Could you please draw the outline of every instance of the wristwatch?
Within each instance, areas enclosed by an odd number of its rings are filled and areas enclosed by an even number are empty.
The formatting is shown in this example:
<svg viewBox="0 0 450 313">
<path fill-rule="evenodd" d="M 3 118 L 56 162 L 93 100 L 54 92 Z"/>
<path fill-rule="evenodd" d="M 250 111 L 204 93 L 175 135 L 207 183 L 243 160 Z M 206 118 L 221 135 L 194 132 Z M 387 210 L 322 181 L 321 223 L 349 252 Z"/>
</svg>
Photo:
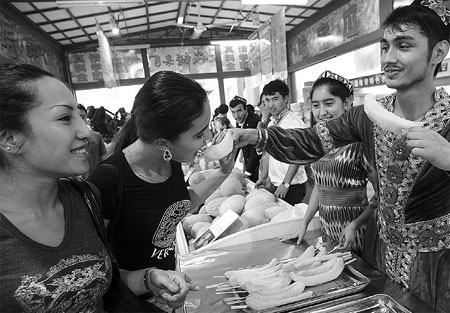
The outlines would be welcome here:
<svg viewBox="0 0 450 313">
<path fill-rule="evenodd" d="M 289 188 L 290 186 L 290 184 L 283 181 L 283 183 L 282 183 L 284 187 Z"/>
</svg>

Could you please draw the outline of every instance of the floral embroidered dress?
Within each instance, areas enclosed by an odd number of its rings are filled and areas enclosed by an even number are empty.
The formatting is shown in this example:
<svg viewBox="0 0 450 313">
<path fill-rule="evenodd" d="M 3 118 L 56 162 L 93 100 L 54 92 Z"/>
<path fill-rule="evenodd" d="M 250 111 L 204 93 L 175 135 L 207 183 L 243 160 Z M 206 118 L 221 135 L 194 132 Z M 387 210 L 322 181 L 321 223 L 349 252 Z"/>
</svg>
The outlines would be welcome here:
<svg viewBox="0 0 450 313">
<path fill-rule="evenodd" d="M 369 166 L 363 155 L 361 143 L 356 143 L 342 147 L 330 152 L 318 161 L 311 165 L 314 175 L 315 183 L 319 191 L 319 213 L 322 231 L 322 236 L 329 249 L 339 244 L 339 236 L 348 224 L 360 215 L 368 204 L 367 193 L 367 188 L 368 174 L 370 170 Z M 353 249 L 358 255 L 362 255 L 362 250 L 365 224 L 358 229 L 356 236 L 356 245 Z"/>
<path fill-rule="evenodd" d="M 362 142 L 363 151 L 375 173 L 375 186 L 378 191 L 379 202 L 377 218 L 379 240 L 373 240 L 376 244 L 374 253 L 380 270 L 384 271 L 391 279 L 400 284 L 434 307 L 444 312 L 450 312 L 450 173 L 435 167 L 421 157 L 413 156 L 406 145 L 404 137 L 382 129 L 368 118 L 361 105 L 350 110 L 339 118 L 325 123 L 318 123 L 313 129 L 304 129 L 286 130 L 274 127 L 268 129 L 269 138 L 266 148 L 267 152 L 281 161 L 302 164 L 310 163 L 318 159 L 334 148 L 353 142 Z M 450 97 L 443 88 L 434 92 L 435 105 L 423 116 L 424 127 L 436 131 L 450 142 Z M 380 100 L 381 104 L 392 113 L 394 107 L 396 93 Z"/>
</svg>

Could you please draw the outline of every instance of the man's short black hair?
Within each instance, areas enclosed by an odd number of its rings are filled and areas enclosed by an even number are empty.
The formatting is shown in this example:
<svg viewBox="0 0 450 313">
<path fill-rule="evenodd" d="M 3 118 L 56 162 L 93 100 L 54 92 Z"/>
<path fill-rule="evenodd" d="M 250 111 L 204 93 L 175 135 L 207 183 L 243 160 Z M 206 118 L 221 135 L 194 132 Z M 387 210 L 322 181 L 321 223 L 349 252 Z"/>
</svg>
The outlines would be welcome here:
<svg viewBox="0 0 450 313">
<path fill-rule="evenodd" d="M 273 95 L 277 92 L 279 92 L 281 96 L 285 97 L 290 95 L 289 94 L 289 88 L 287 84 L 281 80 L 277 79 L 270 82 L 264 86 L 263 91 L 263 95 Z"/>
</svg>

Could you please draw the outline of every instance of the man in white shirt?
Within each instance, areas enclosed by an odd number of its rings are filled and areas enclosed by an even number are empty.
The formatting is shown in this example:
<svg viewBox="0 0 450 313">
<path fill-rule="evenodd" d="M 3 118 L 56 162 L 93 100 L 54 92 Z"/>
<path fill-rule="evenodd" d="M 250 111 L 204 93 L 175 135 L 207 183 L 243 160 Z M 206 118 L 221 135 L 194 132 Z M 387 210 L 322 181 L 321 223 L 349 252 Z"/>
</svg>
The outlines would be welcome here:
<svg viewBox="0 0 450 313">
<path fill-rule="evenodd" d="M 306 192 L 306 185 L 307 177 L 304 166 L 292 164 L 282 163 L 269 155 L 268 160 L 268 169 L 262 173 L 256 184 L 256 187 L 262 186 L 267 174 L 275 189 L 273 192 L 276 197 L 280 198 L 293 205 L 302 202 Z M 289 94 L 289 87 L 281 80 L 277 79 L 268 83 L 264 88 L 262 94 L 265 103 L 268 107 L 271 115 L 271 119 L 267 126 L 275 125 L 285 129 L 294 128 L 306 128 L 305 123 L 293 112 L 288 108 Z M 262 121 L 263 124 L 268 122 L 266 121 Z"/>
</svg>

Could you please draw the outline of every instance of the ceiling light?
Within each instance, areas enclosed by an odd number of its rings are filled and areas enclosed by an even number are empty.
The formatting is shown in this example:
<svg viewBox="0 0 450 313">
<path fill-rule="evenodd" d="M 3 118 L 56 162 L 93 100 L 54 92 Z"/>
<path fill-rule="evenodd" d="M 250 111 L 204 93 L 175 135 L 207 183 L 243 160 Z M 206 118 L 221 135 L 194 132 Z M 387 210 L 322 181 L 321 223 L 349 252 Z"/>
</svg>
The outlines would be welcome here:
<svg viewBox="0 0 450 313">
<path fill-rule="evenodd" d="M 306 5 L 308 4 L 308 0 L 241 0 L 242 5 L 282 5 L 297 6 Z"/>
<path fill-rule="evenodd" d="M 60 1 L 55 1 L 59 8 L 60 7 L 64 8 L 67 7 L 88 6 L 102 6 L 121 5 L 142 4 L 146 3 L 145 2 L 144 0 L 128 0 L 130 1 L 122 0 L 69 0 L 62 0 Z"/>
<path fill-rule="evenodd" d="M 118 36 L 120 34 L 120 30 L 115 20 L 113 15 L 111 14 L 110 22 L 112 34 L 116 36 Z"/>
</svg>

